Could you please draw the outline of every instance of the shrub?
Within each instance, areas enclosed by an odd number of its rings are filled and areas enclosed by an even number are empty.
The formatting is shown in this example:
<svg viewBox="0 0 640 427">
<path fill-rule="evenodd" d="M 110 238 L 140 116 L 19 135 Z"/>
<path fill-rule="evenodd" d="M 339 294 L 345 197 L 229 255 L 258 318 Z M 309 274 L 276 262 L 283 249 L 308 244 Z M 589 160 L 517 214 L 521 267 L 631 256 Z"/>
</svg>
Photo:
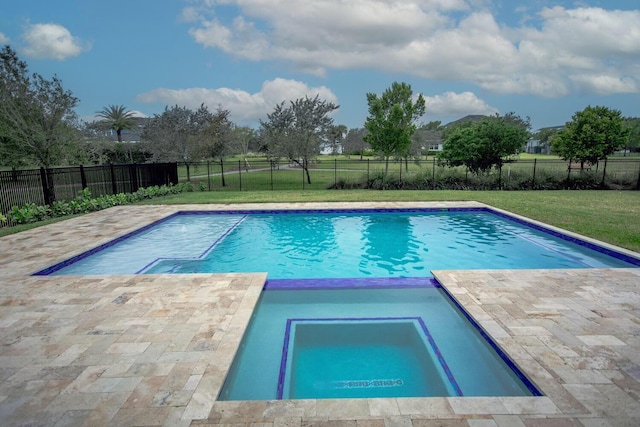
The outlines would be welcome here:
<svg viewBox="0 0 640 427">
<path fill-rule="evenodd" d="M 18 224 L 24 224 L 36 222 L 47 219 L 51 216 L 51 209 L 47 206 L 40 206 L 33 203 L 28 203 L 21 207 L 14 206 L 8 214 L 7 218 L 12 222 Z"/>
<path fill-rule="evenodd" d="M 26 204 L 21 207 L 13 206 L 6 216 L 0 213 L 0 223 L 21 224 L 33 223 L 54 217 L 61 217 L 76 214 L 82 214 L 105 209 L 113 206 L 130 204 L 140 200 L 193 191 L 195 187 L 190 183 L 181 183 L 177 185 L 168 185 L 140 188 L 134 193 L 121 193 L 114 195 L 104 195 L 93 198 L 90 189 L 86 188 L 81 191 L 75 199 L 68 201 L 54 201 L 51 207 L 46 205 L 42 206 L 31 203 Z"/>
</svg>

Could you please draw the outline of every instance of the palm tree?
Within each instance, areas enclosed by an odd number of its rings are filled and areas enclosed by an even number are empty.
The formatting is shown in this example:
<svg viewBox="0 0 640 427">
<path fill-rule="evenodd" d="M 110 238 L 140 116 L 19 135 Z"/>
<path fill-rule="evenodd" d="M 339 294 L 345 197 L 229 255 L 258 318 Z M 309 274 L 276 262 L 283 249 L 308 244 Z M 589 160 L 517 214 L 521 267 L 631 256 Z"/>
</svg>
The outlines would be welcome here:
<svg viewBox="0 0 640 427">
<path fill-rule="evenodd" d="M 109 106 L 96 113 L 97 116 L 103 118 L 103 122 L 107 124 L 109 128 L 115 130 L 117 134 L 118 142 L 122 143 L 122 130 L 127 129 L 133 129 L 136 125 L 135 119 L 133 121 L 134 114 L 132 111 L 128 111 L 125 106 L 121 105 L 118 106 L 114 105 L 109 105 Z"/>
</svg>

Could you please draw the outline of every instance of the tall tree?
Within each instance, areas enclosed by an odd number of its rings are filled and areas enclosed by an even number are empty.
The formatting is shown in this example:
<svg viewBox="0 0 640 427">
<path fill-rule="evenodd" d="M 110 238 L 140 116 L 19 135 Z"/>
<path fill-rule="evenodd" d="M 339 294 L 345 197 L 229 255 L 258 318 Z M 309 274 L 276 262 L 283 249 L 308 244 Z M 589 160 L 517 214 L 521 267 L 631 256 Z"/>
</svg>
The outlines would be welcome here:
<svg viewBox="0 0 640 427">
<path fill-rule="evenodd" d="M 33 162 L 45 168 L 61 163 L 72 151 L 69 147 L 77 143 L 77 116 L 74 110 L 79 101 L 71 92 L 63 88 L 61 80 L 56 76 L 48 80 L 36 73 L 29 77 L 26 63 L 20 60 L 15 52 L 7 44 L 0 52 L 0 143 L 4 161 L 15 167 L 19 164 Z"/>
<path fill-rule="evenodd" d="M 199 157 L 219 161 L 221 169 L 221 178 L 222 186 L 226 186 L 224 171 L 224 158 L 229 155 L 232 149 L 231 138 L 230 139 L 232 124 L 229 119 L 230 111 L 218 106 L 216 112 L 210 115 L 205 125 L 201 127 L 193 137 L 192 136 L 195 150 Z"/>
<path fill-rule="evenodd" d="M 478 122 L 472 122 L 463 126 L 458 126 L 449 132 L 443 146 L 443 150 L 438 155 L 438 159 L 451 167 L 463 165 L 475 173 L 486 172 L 495 167 L 500 170 L 505 161 L 521 152 L 524 148 L 530 136 L 527 121 L 511 114 L 503 117 L 498 115 L 486 118 Z"/>
<path fill-rule="evenodd" d="M 630 130 L 624 127 L 624 121 L 620 111 L 601 106 L 592 107 L 588 106 L 582 111 L 576 112 L 573 116 L 571 121 L 566 123 L 565 129 L 559 132 L 554 140 L 552 150 L 566 160 L 580 162 L 583 167 L 585 163 L 594 164 L 624 147 L 629 137 Z"/>
<path fill-rule="evenodd" d="M 283 103 L 276 105 L 273 112 L 267 115 L 267 121 L 260 121 L 263 144 L 270 158 L 285 158 L 301 167 L 306 173 L 307 182 L 311 184 L 309 169 L 310 162 L 320 154 L 322 143 L 327 141 L 334 120 L 328 115 L 339 107 L 333 103 L 320 99 L 317 94 L 314 98 L 304 97 L 291 102 L 288 107 Z"/>
<path fill-rule="evenodd" d="M 366 120 L 365 127 L 369 133 L 365 136 L 365 140 L 370 144 L 373 150 L 383 155 L 385 159 L 385 176 L 388 172 L 388 162 L 390 157 L 394 155 L 404 157 L 412 143 L 412 136 L 416 129 L 416 122 L 425 112 L 425 100 L 421 93 L 414 103 L 412 90 L 410 84 L 394 82 L 380 97 L 374 93 L 367 93 L 367 98 L 369 115 Z"/>
<path fill-rule="evenodd" d="M 149 151 L 153 153 L 153 161 L 172 161 L 184 163 L 187 168 L 188 179 L 190 179 L 190 164 L 198 158 L 199 150 L 197 146 L 197 134 L 210 125 L 213 115 L 203 103 L 196 111 L 183 107 L 175 106 L 170 108 L 167 106 L 162 114 L 156 114 L 145 126 L 142 133 L 142 140 L 148 144 Z"/>
<path fill-rule="evenodd" d="M 136 128 L 136 123 L 134 119 L 134 113 L 126 109 L 126 107 L 122 105 L 109 105 L 95 114 L 103 119 L 103 124 L 110 129 L 116 131 L 118 143 L 122 143 L 122 131 L 126 129 L 129 130 Z"/>
</svg>

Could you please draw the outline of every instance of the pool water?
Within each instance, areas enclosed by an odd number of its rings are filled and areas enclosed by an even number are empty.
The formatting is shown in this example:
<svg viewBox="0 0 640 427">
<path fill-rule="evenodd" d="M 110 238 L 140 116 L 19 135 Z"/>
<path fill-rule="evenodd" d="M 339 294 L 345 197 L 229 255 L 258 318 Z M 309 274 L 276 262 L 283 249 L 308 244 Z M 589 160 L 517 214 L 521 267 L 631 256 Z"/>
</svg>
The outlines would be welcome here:
<svg viewBox="0 0 640 427">
<path fill-rule="evenodd" d="M 176 215 L 145 230 L 122 240 L 47 269 L 38 274 L 130 274 L 137 273 L 160 274 L 236 272 L 268 272 L 270 278 L 424 277 L 432 270 L 575 268 L 632 267 L 630 260 L 620 259 L 582 244 L 486 211 L 448 211 L 388 212 L 220 214 L 190 213 Z"/>
<path fill-rule="evenodd" d="M 369 397 L 373 394 L 383 397 L 439 396 L 460 395 L 456 382 L 439 356 L 438 350 L 421 318 L 381 318 L 352 319 L 341 318 L 288 320 L 285 347 L 281 366 L 278 398 L 293 399 L 318 398 L 358 398 Z"/>
<path fill-rule="evenodd" d="M 222 400 L 259 400 L 317 398 L 463 396 L 529 396 L 541 393 L 431 276 L 431 270 L 594 268 L 639 267 L 640 260 L 486 209 L 420 210 L 360 211 L 186 212 L 177 214 L 34 274 L 43 275 L 223 273 L 234 272 L 268 272 L 268 279 L 218 398 Z"/>
<path fill-rule="evenodd" d="M 429 279 L 394 281 L 392 287 L 318 288 L 292 290 L 283 288 L 271 281 L 261 297 L 220 394 L 219 400 L 270 400 L 284 398 L 403 397 L 452 396 L 523 396 L 540 395 L 539 391 L 504 360 L 460 311 L 439 286 Z M 349 286 L 348 280 L 342 284 Z"/>
</svg>

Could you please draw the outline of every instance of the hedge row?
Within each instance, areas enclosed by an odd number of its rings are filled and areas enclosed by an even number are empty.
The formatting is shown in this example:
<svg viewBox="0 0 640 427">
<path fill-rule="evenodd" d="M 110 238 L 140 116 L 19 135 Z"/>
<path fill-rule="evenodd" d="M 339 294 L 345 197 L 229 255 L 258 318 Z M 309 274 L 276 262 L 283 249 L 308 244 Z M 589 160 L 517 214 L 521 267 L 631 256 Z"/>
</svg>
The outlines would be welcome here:
<svg viewBox="0 0 640 427">
<path fill-rule="evenodd" d="M 134 193 L 121 193 L 113 195 L 104 195 L 93 198 L 90 191 L 87 187 L 75 199 L 68 201 L 55 201 L 52 206 L 29 203 L 21 207 L 15 206 L 5 215 L 0 214 L 0 222 L 8 222 L 15 225 L 31 223 L 53 218 L 77 214 L 83 214 L 109 208 L 114 206 L 130 204 L 141 200 L 154 198 L 174 194 L 194 191 L 194 186 L 190 183 L 182 183 L 175 185 L 153 186 L 139 189 Z"/>
<path fill-rule="evenodd" d="M 514 171 L 507 173 L 503 172 L 501 178 L 495 171 L 487 174 L 474 174 L 454 169 L 446 169 L 438 174 L 425 173 L 411 174 L 404 175 L 376 173 L 362 179 L 338 179 L 336 183 L 328 188 L 336 189 L 406 190 L 555 190 L 562 190 L 571 189 L 578 190 L 601 189 L 635 189 L 636 183 L 630 176 L 617 176 L 611 173 L 603 184 L 601 175 L 594 172 L 588 172 L 572 175 L 570 181 L 565 173 L 539 171 L 534 180 L 528 172 Z"/>
</svg>

